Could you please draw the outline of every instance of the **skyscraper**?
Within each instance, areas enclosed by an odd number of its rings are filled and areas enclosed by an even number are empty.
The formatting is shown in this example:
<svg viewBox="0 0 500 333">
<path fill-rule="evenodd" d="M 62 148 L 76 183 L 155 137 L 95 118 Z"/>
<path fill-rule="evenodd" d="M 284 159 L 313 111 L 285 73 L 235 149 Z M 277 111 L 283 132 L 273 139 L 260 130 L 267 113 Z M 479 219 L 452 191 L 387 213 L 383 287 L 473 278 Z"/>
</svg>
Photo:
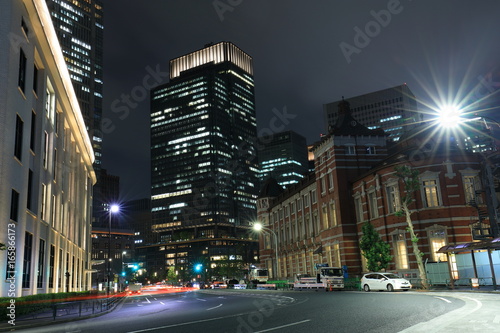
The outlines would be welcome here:
<svg viewBox="0 0 500 333">
<path fill-rule="evenodd" d="M 259 155 L 260 175 L 261 183 L 265 182 L 267 178 L 272 177 L 282 186 L 286 187 L 288 185 L 298 183 L 308 171 L 308 154 L 306 140 L 304 137 L 293 131 L 287 131 L 273 134 L 272 137 L 259 139 Z"/>
<path fill-rule="evenodd" d="M 153 230 L 161 234 L 160 241 L 230 238 L 241 239 L 247 230 L 243 228 L 256 218 L 256 198 L 258 194 L 258 165 L 256 149 L 256 125 L 252 58 L 229 41 L 206 45 L 203 49 L 170 60 L 170 82 L 153 89 L 151 93 L 151 120 L 152 216 Z"/>
<path fill-rule="evenodd" d="M 371 129 L 382 128 L 388 136 L 388 142 L 398 142 L 402 134 L 418 125 L 423 119 L 422 115 L 417 113 L 417 103 L 414 95 L 405 83 L 398 86 L 366 94 L 350 98 L 344 99 L 350 104 L 353 117 L 361 124 Z M 338 106 L 341 100 L 326 104 L 323 107 L 328 128 L 335 126 L 338 118 Z"/>
<path fill-rule="evenodd" d="M 99 223 L 101 217 L 106 216 L 105 210 L 108 203 L 103 204 L 100 187 L 100 172 L 102 160 L 102 134 L 100 130 L 100 125 L 102 116 L 103 82 L 103 35 L 104 31 L 103 20 L 103 8 L 101 0 L 87 0 L 83 1 L 65 0 L 46 0 L 57 36 L 63 52 L 64 59 L 67 65 L 74 88 L 91 141 L 95 154 L 94 168 L 96 172 L 98 181 L 94 187 L 93 198 L 93 218 L 94 224 Z"/>
</svg>

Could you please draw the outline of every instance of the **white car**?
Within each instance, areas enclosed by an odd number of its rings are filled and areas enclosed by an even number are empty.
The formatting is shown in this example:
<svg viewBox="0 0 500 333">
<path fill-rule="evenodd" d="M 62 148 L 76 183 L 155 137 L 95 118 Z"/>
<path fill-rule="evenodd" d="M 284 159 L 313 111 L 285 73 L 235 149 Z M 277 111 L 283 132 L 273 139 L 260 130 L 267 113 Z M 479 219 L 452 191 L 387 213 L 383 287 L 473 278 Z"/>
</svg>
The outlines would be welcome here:
<svg viewBox="0 0 500 333">
<path fill-rule="evenodd" d="M 407 280 L 398 276 L 398 275 L 391 273 L 368 273 L 363 275 L 361 279 L 361 286 L 366 293 L 372 290 L 386 290 L 391 292 L 395 290 L 401 290 L 406 291 L 412 288 L 411 283 Z"/>
</svg>

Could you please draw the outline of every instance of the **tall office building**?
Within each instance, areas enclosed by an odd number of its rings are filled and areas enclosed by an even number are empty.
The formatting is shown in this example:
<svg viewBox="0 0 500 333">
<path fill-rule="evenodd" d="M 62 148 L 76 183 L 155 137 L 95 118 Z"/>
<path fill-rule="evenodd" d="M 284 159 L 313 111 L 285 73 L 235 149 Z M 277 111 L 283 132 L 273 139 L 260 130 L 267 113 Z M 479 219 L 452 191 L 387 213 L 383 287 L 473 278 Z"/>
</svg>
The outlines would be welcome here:
<svg viewBox="0 0 500 333">
<path fill-rule="evenodd" d="M 398 142 L 402 134 L 413 128 L 423 120 L 423 116 L 417 112 L 417 103 L 414 95 L 405 83 L 395 87 L 345 99 L 350 104 L 353 117 L 361 124 L 371 129 L 382 128 L 388 136 L 388 142 Z M 329 103 L 323 106 L 327 127 L 328 130 L 336 125 L 338 118 L 338 106 L 341 100 L 335 102 Z"/>
<path fill-rule="evenodd" d="M 5 283 L 0 283 L 0 296 L 17 297 L 40 293 L 51 293 L 88 290 L 90 286 L 91 220 L 90 202 L 96 177 L 93 168 L 94 154 L 63 56 L 44 0 L 6 0 L 1 2 L 0 20 L 0 217 L 2 224 L 0 243 L 8 245 L 7 251 L 0 251 L 0 276 L 5 277 Z"/>
<path fill-rule="evenodd" d="M 93 200 L 93 224 L 105 224 L 108 204 L 101 195 L 100 171 L 102 160 L 102 141 L 103 137 L 100 126 L 102 116 L 103 82 L 103 6 L 101 0 L 87 0 L 83 1 L 65 0 L 46 0 L 63 53 L 83 116 L 87 130 L 91 139 L 95 155 L 94 169 L 96 170 L 98 181 L 94 187 Z"/>
<path fill-rule="evenodd" d="M 261 185 L 270 177 L 274 178 L 281 186 L 285 187 L 289 185 L 298 183 L 308 171 L 308 154 L 306 140 L 304 137 L 293 131 L 284 131 L 286 132 L 276 133 L 269 137 L 259 138 L 259 152 L 258 150 L 259 159 Z"/>
<path fill-rule="evenodd" d="M 252 58 L 229 41 L 207 45 L 202 49 L 174 59 L 170 61 L 170 82 L 153 89 L 151 95 L 151 118 L 152 216 L 153 230 L 161 234 L 160 241 L 167 242 L 172 240 L 225 239 L 219 253 L 210 252 L 211 244 L 207 244 L 207 256 L 221 258 L 230 253 L 235 258 L 242 258 L 239 254 L 232 253 L 229 247 L 228 237 L 233 239 L 232 247 L 245 236 L 247 229 L 241 227 L 249 226 L 256 216 L 256 198 L 258 194 L 258 165 L 256 147 L 256 125 Z"/>
</svg>

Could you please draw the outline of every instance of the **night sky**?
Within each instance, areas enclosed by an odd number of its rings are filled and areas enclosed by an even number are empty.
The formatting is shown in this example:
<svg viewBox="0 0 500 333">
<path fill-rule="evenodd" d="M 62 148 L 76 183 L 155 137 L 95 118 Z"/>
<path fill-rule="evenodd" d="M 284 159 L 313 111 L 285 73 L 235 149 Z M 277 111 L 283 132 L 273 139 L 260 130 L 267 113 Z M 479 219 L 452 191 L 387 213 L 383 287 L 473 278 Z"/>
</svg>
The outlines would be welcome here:
<svg viewBox="0 0 500 333">
<path fill-rule="evenodd" d="M 325 130 L 323 104 L 407 83 L 419 101 L 419 109 L 427 114 L 447 102 L 461 103 L 464 108 L 473 101 L 482 100 L 468 109 L 481 110 L 495 100 L 500 90 L 500 0 L 465 1 L 457 0 L 369 0 L 364 1 L 232 0 L 103 0 L 105 17 L 104 64 L 104 137 L 103 166 L 109 173 L 120 176 L 122 201 L 147 197 L 150 193 L 149 128 L 149 88 L 168 82 L 168 63 L 170 59 L 202 48 L 209 42 L 231 41 L 253 57 L 258 132 L 270 127 L 271 119 L 278 114 L 288 114 L 280 123 L 279 129 L 296 131 L 307 138 L 308 143 L 316 142 Z M 488 116 L 500 119 L 493 110 L 488 110 Z"/>
</svg>

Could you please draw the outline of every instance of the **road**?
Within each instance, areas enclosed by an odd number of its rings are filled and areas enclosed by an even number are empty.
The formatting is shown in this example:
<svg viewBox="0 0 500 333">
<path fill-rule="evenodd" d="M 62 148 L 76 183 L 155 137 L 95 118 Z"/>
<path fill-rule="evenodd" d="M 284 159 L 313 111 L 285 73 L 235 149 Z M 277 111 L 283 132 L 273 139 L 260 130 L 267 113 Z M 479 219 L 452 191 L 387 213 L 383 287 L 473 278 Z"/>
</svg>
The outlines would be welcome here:
<svg viewBox="0 0 500 333">
<path fill-rule="evenodd" d="M 304 291 L 300 292 L 286 291 L 234 290 L 201 290 L 192 292 L 173 294 L 150 294 L 128 297 L 112 312 L 96 318 L 15 331 L 22 332 L 106 332 L 113 333 L 126 332 L 130 333 L 155 332 L 259 332 L 380 332 L 386 333 L 403 331 L 412 332 L 412 327 L 417 327 L 424 332 L 430 330 L 425 326 L 451 312 L 465 308 L 465 300 L 451 296 L 416 292 L 372 292 L 368 293 L 355 291 L 327 292 Z"/>
</svg>

